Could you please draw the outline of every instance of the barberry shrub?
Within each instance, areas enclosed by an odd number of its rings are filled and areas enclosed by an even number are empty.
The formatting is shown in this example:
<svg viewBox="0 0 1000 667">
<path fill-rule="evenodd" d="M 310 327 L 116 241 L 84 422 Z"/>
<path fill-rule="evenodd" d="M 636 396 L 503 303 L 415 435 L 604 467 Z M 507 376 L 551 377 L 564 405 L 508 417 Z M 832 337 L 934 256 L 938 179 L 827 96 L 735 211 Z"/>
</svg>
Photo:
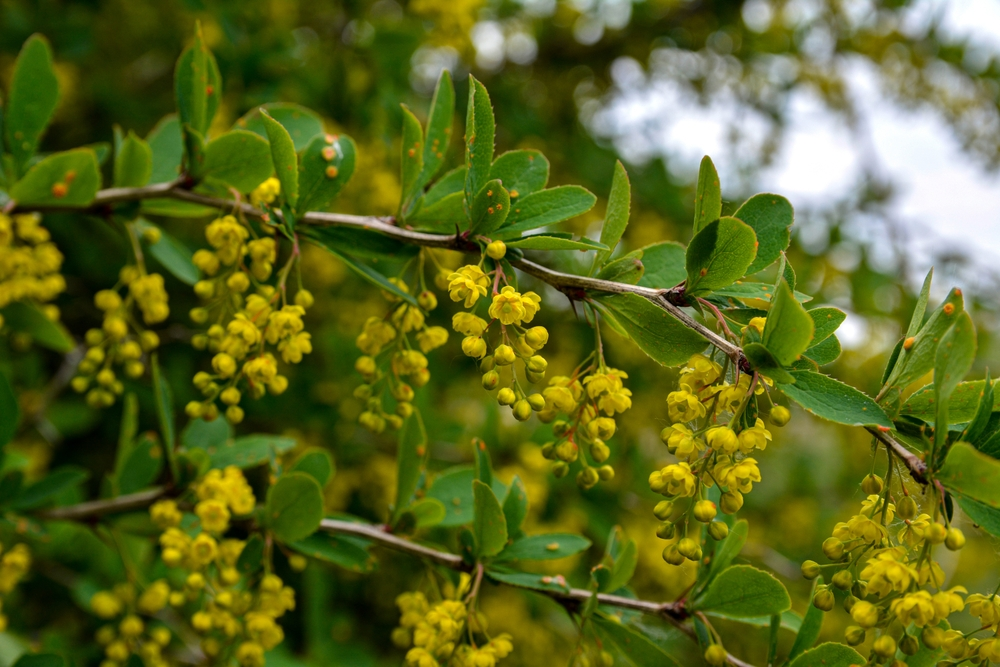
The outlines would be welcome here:
<svg viewBox="0 0 1000 667">
<path fill-rule="evenodd" d="M 224 132 L 214 122 L 223 87 L 215 61 L 198 30 L 175 71 L 177 113 L 165 118 L 147 139 L 119 132 L 114 145 L 38 155 L 39 141 L 59 99 L 51 52 L 43 37 L 30 37 L 18 58 L 3 110 L 0 196 L 0 315 L 8 351 L 35 344 L 66 356 L 48 391 L 75 390 L 94 411 L 121 403 L 121 432 L 107 441 L 110 466 L 96 498 L 79 497 L 88 471 L 74 467 L 32 470 L 9 453 L 0 474 L 0 594 L 8 597 L 33 569 L 71 590 L 94 620 L 94 659 L 104 667 L 209 663 L 261 667 L 286 635 L 282 620 L 297 604 L 297 592 L 275 572 L 301 572 L 312 560 L 367 573 L 380 549 L 395 549 L 427 564 L 419 589 L 398 592 L 399 623 L 390 638 L 411 667 L 493 667 L 514 652 L 519 637 L 493 631 L 478 602 L 485 581 L 556 600 L 580 634 L 572 665 L 679 665 L 655 620 L 678 628 L 708 665 L 750 664 L 729 651 L 722 623 L 769 627 L 767 665 L 803 666 L 1000 664 L 1000 598 L 948 586 L 939 555 L 962 549 L 967 538 L 953 522 L 959 508 L 983 530 L 1000 536 L 1000 426 L 991 379 L 964 381 L 976 356 L 976 331 L 957 288 L 932 310 L 929 275 L 874 398 L 821 372 L 842 351 L 835 332 L 846 314 L 802 294 L 786 257 L 793 209 L 780 195 L 759 194 L 724 216 L 718 176 L 709 158 L 701 162 L 692 239 L 686 247 L 671 241 L 615 254 L 629 220 L 630 184 L 624 166 L 617 164 L 598 241 L 552 230 L 553 225 L 590 211 L 597 197 L 579 186 L 547 187 L 549 162 L 533 149 L 494 155 L 494 116 L 486 88 L 470 76 L 461 165 L 443 173 L 455 127 L 455 90 L 447 71 L 441 77 L 424 122 L 403 108 L 399 206 L 392 219 L 330 212 L 356 167 L 356 146 L 349 136 L 327 133 L 316 113 L 278 102 L 253 110 Z M 442 437 L 421 415 L 419 393 L 432 379 L 427 354 L 457 354 L 482 374 L 482 399 L 509 409 L 515 421 L 537 420 L 547 439 L 538 451 L 555 477 L 571 476 L 583 491 L 614 479 L 617 422 L 633 405 L 628 373 L 612 366 L 601 338 L 609 332 L 631 340 L 654 364 L 675 369 L 662 414 L 665 464 L 642 483 L 661 498 L 642 510 L 656 517 L 664 568 L 686 568 L 692 579 L 676 600 L 638 600 L 629 586 L 639 561 L 636 542 L 615 526 L 585 581 L 536 572 L 527 564 L 579 554 L 592 546 L 580 533 L 527 534 L 528 495 L 519 477 L 505 484 L 492 471 L 489 441 L 472 442 L 472 465 L 432 473 L 430 439 Z M 314 348 L 310 317 L 320 298 L 304 287 L 303 247 L 320 247 L 383 295 L 383 307 L 357 324 L 354 397 L 364 405 L 357 421 L 375 434 L 398 433 L 395 498 L 382 525 L 328 512 L 324 489 L 337 472 L 326 448 L 299 448 L 294 437 L 241 432 L 248 403 L 284 393 Z M 790 418 L 793 403 L 818 418 L 855 427 L 872 442 L 873 472 L 860 480 L 862 502 L 800 568 L 814 584 L 809 611 L 797 616 L 783 583 L 766 571 L 735 562 L 748 536 L 748 521 L 738 518 L 745 498 L 767 475 L 756 458 Z M 67 331 L 53 300 L 68 287 L 60 268 L 75 249 L 54 244 L 43 216 L 52 211 L 102 219 L 128 244 L 129 260 L 91 298 L 99 319 L 86 331 Z M 49 544 L 67 522 L 78 522 L 121 553 L 121 580 L 74 579 Z M 539 317 L 559 295 L 593 331 L 590 347 L 564 375 L 550 374 L 545 353 L 551 337 Z M 17 389 L 33 378 L 0 374 L 0 446 L 44 422 Z M 170 387 L 163 369 L 172 360 L 163 340 L 193 346 L 203 357 L 189 388 Z M 839 605 L 851 619 L 842 641 L 815 646 L 824 616 Z M 588 271 L 566 272 L 545 266 L 546 251 L 587 252 Z M 190 288 L 198 306 L 174 313 L 163 272 Z M 138 434 L 138 393 L 150 392 L 160 432 Z M 204 247 L 192 253 L 166 229 L 203 228 Z M 59 665 L 61 656 L 28 651 L 20 662 Z M 440 303 L 456 304 L 448 326 L 436 323 Z M 202 396 L 177 410 L 171 395 L 192 391 Z M 783 627 L 793 631 L 794 641 L 777 641 Z M 44 628 L 19 627 L 26 639 Z"/>
</svg>

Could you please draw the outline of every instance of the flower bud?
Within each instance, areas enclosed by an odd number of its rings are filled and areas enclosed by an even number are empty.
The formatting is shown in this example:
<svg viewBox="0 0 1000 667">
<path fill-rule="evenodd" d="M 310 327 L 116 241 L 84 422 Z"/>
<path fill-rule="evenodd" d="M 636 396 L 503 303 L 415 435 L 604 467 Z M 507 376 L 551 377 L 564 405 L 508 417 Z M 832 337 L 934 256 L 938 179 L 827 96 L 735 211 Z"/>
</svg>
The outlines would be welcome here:
<svg viewBox="0 0 1000 667">
<path fill-rule="evenodd" d="M 867 495 L 876 495 L 882 492 L 884 484 L 881 477 L 872 473 L 866 476 L 863 480 L 861 484 L 862 491 Z"/>
<path fill-rule="evenodd" d="M 850 613 L 855 622 L 862 627 L 867 628 L 871 628 L 878 624 L 879 618 L 879 608 L 872 604 L 866 601 L 858 601 L 853 606 Z"/>
<path fill-rule="evenodd" d="M 838 561 L 844 556 L 844 543 L 840 540 L 834 537 L 829 537 L 822 544 L 822 551 L 827 558 L 832 561 Z"/>
<path fill-rule="evenodd" d="M 705 523 L 711 522 L 717 515 L 716 504 L 709 500 L 699 500 L 694 504 L 693 514 L 696 520 Z"/>
<path fill-rule="evenodd" d="M 769 417 L 771 424 L 778 427 L 783 427 L 790 421 L 791 415 L 789 409 L 783 406 L 777 405 L 772 408 Z"/>
<path fill-rule="evenodd" d="M 498 372 L 494 370 L 490 370 L 490 371 L 482 375 L 482 385 L 485 390 L 490 391 L 496 388 L 501 380 Z"/>
<path fill-rule="evenodd" d="M 662 521 L 667 521 L 673 513 L 674 509 L 674 503 L 669 500 L 664 500 L 659 502 L 654 506 L 653 513 L 656 518 Z"/>
<path fill-rule="evenodd" d="M 676 528 L 675 524 L 668 522 L 664 522 L 657 527 L 655 533 L 658 538 L 666 540 L 670 540 L 674 538 L 676 532 Z"/>
<path fill-rule="evenodd" d="M 432 292 L 428 290 L 424 290 L 418 295 L 417 300 L 420 307 L 427 311 L 430 311 L 436 309 L 438 302 L 436 295 Z"/>
<path fill-rule="evenodd" d="M 539 350 L 547 344 L 549 337 L 547 329 L 542 326 L 536 326 L 527 330 L 524 336 L 526 343 L 535 350 Z"/>
<path fill-rule="evenodd" d="M 609 465 L 603 465 L 596 469 L 599 477 L 602 481 L 609 481 L 613 479 L 615 474 L 613 467 Z"/>
<path fill-rule="evenodd" d="M 947 534 L 947 530 L 943 524 L 937 523 L 932 523 L 923 531 L 923 537 L 931 544 L 939 544 L 945 541 Z"/>
<path fill-rule="evenodd" d="M 918 508 L 913 498 L 909 495 L 904 495 L 896 504 L 896 514 L 900 519 L 907 520 L 911 520 L 917 516 Z"/>
<path fill-rule="evenodd" d="M 708 524 L 708 532 L 711 537 L 717 541 L 725 539 L 729 533 L 729 527 L 726 523 L 719 521 L 714 521 Z"/>
<path fill-rule="evenodd" d="M 822 611 L 826 612 L 831 611 L 835 604 L 835 598 L 833 593 L 826 587 L 822 587 L 817 589 L 813 599 L 813 605 Z"/>
<path fill-rule="evenodd" d="M 570 429 L 570 424 L 564 420 L 559 420 L 552 423 L 553 434 L 557 437 L 561 437 L 565 435 Z"/>
<path fill-rule="evenodd" d="M 532 410 L 537 411 L 544 409 L 545 405 L 545 398 L 539 393 L 530 394 L 526 399 L 531 406 Z"/>
<path fill-rule="evenodd" d="M 503 241 L 496 240 L 490 243 L 486 246 L 486 254 L 491 258 L 495 260 L 500 260 L 505 256 L 506 250 L 506 246 Z"/>
<path fill-rule="evenodd" d="M 944 631 L 940 627 L 932 626 L 926 626 L 921 633 L 921 640 L 926 647 L 933 650 L 940 648 L 944 639 Z"/>
<path fill-rule="evenodd" d="M 575 443 L 569 440 L 565 440 L 557 445 L 555 448 L 556 457 L 565 462 L 570 463 L 576 461 L 579 454 L 579 450 Z"/>
<path fill-rule="evenodd" d="M 962 531 L 958 528 L 952 527 L 947 530 L 945 540 L 945 544 L 948 549 L 954 551 L 962 549 L 965 544 L 966 539 Z"/>
<path fill-rule="evenodd" d="M 594 468 L 588 467 L 579 472 L 576 479 L 578 486 L 586 490 L 592 488 L 599 480 L 599 474 Z"/>
<path fill-rule="evenodd" d="M 682 565 L 686 559 L 678 550 L 677 545 L 674 544 L 670 544 L 663 549 L 662 556 L 663 560 L 669 564 L 677 566 Z"/>
<path fill-rule="evenodd" d="M 532 410 L 530 403 L 525 399 L 521 399 L 515 403 L 512 410 L 514 418 L 519 421 L 526 421 L 531 416 Z"/>
<path fill-rule="evenodd" d="M 206 300 L 212 298 L 215 293 L 215 284 L 213 281 L 201 280 L 194 285 L 194 293 L 200 298 Z"/>
<path fill-rule="evenodd" d="M 497 365 L 504 366 L 512 364 L 516 358 L 514 351 L 511 347 L 505 344 L 500 344 L 495 350 L 494 355 L 494 360 Z"/>
<path fill-rule="evenodd" d="M 856 580 L 851 588 L 851 592 L 854 596 L 858 598 L 863 599 L 867 596 L 868 587 L 867 582 L 860 580 Z"/>
<path fill-rule="evenodd" d="M 845 631 L 845 637 L 846 643 L 850 646 L 857 646 L 864 642 L 866 637 L 866 630 L 858 626 L 848 626 Z"/>
<path fill-rule="evenodd" d="M 509 406 L 513 405 L 517 399 L 515 392 L 510 387 L 505 387 L 500 389 L 497 395 L 497 400 L 500 405 Z"/>
<path fill-rule="evenodd" d="M 353 392 L 353 396 L 360 400 L 366 400 L 370 398 L 372 394 L 372 389 L 371 385 L 363 384 L 356 387 Z"/>
<path fill-rule="evenodd" d="M 537 384 L 543 381 L 545 377 L 545 372 L 536 372 L 526 368 L 525 374 L 528 381 L 533 384 Z"/>
<path fill-rule="evenodd" d="M 850 589 L 853 583 L 853 577 L 851 573 L 847 568 L 834 574 L 831 580 L 834 586 L 842 590 L 846 590 Z"/>
<path fill-rule="evenodd" d="M 688 559 L 694 561 L 700 560 L 702 556 L 702 549 L 699 543 L 691 538 L 684 538 L 679 541 L 677 546 L 678 552 Z"/>
<path fill-rule="evenodd" d="M 812 580 L 817 578 L 821 573 L 821 567 L 816 561 L 810 560 L 805 560 L 801 566 L 801 572 L 806 579 Z"/>
<path fill-rule="evenodd" d="M 553 476 L 557 478 L 562 478 L 568 473 L 569 469 L 569 465 L 565 462 L 559 461 L 553 465 L 552 472 Z"/>
<path fill-rule="evenodd" d="M 204 324 L 208 320 L 209 314 L 206 308 L 197 307 L 189 310 L 189 316 L 192 322 L 196 324 Z"/>
<path fill-rule="evenodd" d="M 377 366 L 375 360 L 371 356 L 362 356 L 357 359 L 354 366 L 355 370 L 360 374 L 364 376 L 370 376 L 376 374 Z"/>
<path fill-rule="evenodd" d="M 598 463 L 602 463 L 608 459 L 610 455 L 610 449 L 602 440 L 597 439 L 590 445 L 590 454 L 594 461 Z"/>
<path fill-rule="evenodd" d="M 705 651 L 704 656 L 705 662 L 714 667 L 720 666 L 724 664 L 727 658 L 727 652 L 720 644 L 711 644 Z"/>
<path fill-rule="evenodd" d="M 732 514 L 738 511 L 743 505 L 744 500 L 742 494 L 738 491 L 729 491 L 721 495 L 721 497 L 719 506 L 723 513 L 728 514 Z"/>
<path fill-rule="evenodd" d="M 399 402 L 396 407 L 395 411 L 402 419 L 406 419 L 410 417 L 413 413 L 414 409 L 410 402 Z"/>
<path fill-rule="evenodd" d="M 544 357 L 537 355 L 533 355 L 527 362 L 527 368 L 531 371 L 537 373 L 544 373 L 547 369 L 548 362 Z"/>
<path fill-rule="evenodd" d="M 884 660 L 894 656 L 896 652 L 896 642 L 890 635 L 883 635 L 878 637 L 873 644 L 873 651 Z"/>
<path fill-rule="evenodd" d="M 463 339 L 462 346 L 463 353 L 467 356 L 474 358 L 482 358 L 486 353 L 487 346 L 485 340 L 478 336 L 468 336 Z"/>
<path fill-rule="evenodd" d="M 906 655 L 915 655 L 920 649 L 918 640 L 914 637 L 908 634 L 904 634 L 899 643 L 899 649 Z"/>
</svg>

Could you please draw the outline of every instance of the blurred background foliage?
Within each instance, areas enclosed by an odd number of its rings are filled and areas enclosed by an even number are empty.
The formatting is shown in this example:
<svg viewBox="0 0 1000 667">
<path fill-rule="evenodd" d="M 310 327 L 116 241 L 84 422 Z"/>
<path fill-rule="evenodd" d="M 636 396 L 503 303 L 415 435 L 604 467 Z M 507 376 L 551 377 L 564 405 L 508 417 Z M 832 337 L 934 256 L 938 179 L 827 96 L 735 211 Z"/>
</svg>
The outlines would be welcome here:
<svg viewBox="0 0 1000 667">
<path fill-rule="evenodd" d="M 425 114 L 434 82 L 443 67 L 455 72 L 461 117 L 468 71 L 485 82 L 497 113 L 497 150 L 537 147 L 551 159 L 554 184 L 579 183 L 606 198 L 617 151 L 587 122 L 616 95 L 615 67 L 635 62 L 651 77 L 668 77 L 707 102 L 724 98 L 767 120 L 765 137 L 738 151 L 741 183 L 722 183 L 729 212 L 753 191 L 753 173 L 772 160 L 782 139 L 789 94 L 807 87 L 850 123 L 855 110 L 842 82 L 846 63 L 862 59 L 878 71 L 883 88 L 900 103 L 932 109 L 951 127 L 972 160 L 989 169 L 1000 161 L 1000 59 L 972 55 L 969 43 L 944 36 L 932 21 L 917 32 L 907 25 L 908 0 L 770 0 L 377 0 L 102 1 L 0 0 L 0 76 L 8 81 L 19 46 L 35 31 L 49 37 L 56 55 L 63 99 L 42 148 L 56 150 L 112 139 L 113 125 L 145 135 L 174 107 L 172 77 L 175 59 L 199 19 L 222 72 L 224 98 L 215 129 L 221 131 L 258 104 L 280 100 L 300 103 L 323 114 L 329 132 L 348 132 L 359 144 L 359 167 L 337 210 L 392 215 L 398 203 L 399 103 Z M 416 398 L 428 426 L 434 468 L 471 461 L 470 438 L 484 437 L 503 481 L 518 473 L 526 483 L 532 507 L 528 530 L 581 530 L 595 542 L 593 553 L 549 567 L 582 582 L 612 526 L 619 523 L 642 546 L 635 584 L 639 596 L 669 600 L 685 591 L 692 573 L 662 563 L 645 477 L 667 453 L 656 435 L 666 420 L 665 398 L 676 382 L 670 371 L 652 366 L 632 344 L 608 333 L 608 362 L 627 371 L 634 404 L 611 443 L 617 479 L 582 493 L 570 478 L 554 480 L 538 450 L 547 427 L 515 423 L 482 394 L 474 367 L 453 344 L 431 358 L 432 381 Z M 359 429 L 353 340 L 366 317 L 386 311 L 383 297 L 348 274 L 331 255 L 312 248 L 305 256 L 304 284 L 319 298 L 308 319 L 317 351 L 292 373 L 290 391 L 249 405 L 241 432 L 283 432 L 332 451 L 339 471 L 328 490 L 328 509 L 384 521 L 394 490 L 396 440 Z M 794 236 L 791 254 L 801 290 L 849 311 L 858 340 L 831 369 L 833 375 L 870 392 L 915 302 L 907 244 L 873 247 L 848 224 L 860 216 L 891 228 L 891 186 L 872 176 L 861 181 L 851 199 L 796 216 L 809 237 Z M 871 467 L 869 438 L 862 431 L 821 423 L 800 412 L 760 457 L 764 479 L 743 510 L 752 527 L 744 557 L 782 576 L 803 612 L 809 585 L 797 574 L 800 561 L 817 557 L 821 540 L 863 498 L 858 483 Z M 419 585 L 427 573 L 406 556 L 383 553 L 376 577 L 311 564 L 302 575 L 283 571 L 299 592 L 299 605 L 285 627 L 290 639 L 267 664 L 390 665 L 402 660 L 387 638 L 398 617 L 393 598 Z M 120 558 L 87 528 L 69 528 L 54 536 L 17 600 L 9 634 L 0 635 L 0 662 L 9 662 L 15 636 L 74 656 L 79 664 L 98 662 L 94 619 L 83 611 L 86 585 L 106 586 L 122 577 Z M 62 358 L 11 339 L 0 360 L 16 376 L 27 424 L 11 448 L 35 475 L 52 465 L 71 463 L 90 469 L 94 494 L 113 461 L 121 407 L 95 413 L 69 392 L 54 395 L 44 381 L 60 368 Z M 64 321 L 77 336 L 100 321 L 90 296 L 113 283 L 128 254 L 125 242 L 100 220 L 50 215 L 45 220 L 66 257 L 67 292 L 59 301 Z M 572 624 L 553 601 L 510 589 L 489 588 L 482 604 L 493 626 L 516 637 L 510 665 L 565 665 L 576 640 Z M 689 240 L 694 188 L 660 158 L 628 166 L 635 194 L 626 250 L 667 239 Z M 179 406 L 193 396 L 190 378 L 209 358 L 191 348 L 184 313 L 196 303 L 190 289 L 167 275 L 173 315 L 160 352 Z M 585 355 L 593 339 L 562 296 L 547 290 L 540 322 L 551 329 L 551 375 L 567 372 Z M 988 279 L 964 285 L 962 257 L 937 257 L 936 286 L 979 287 L 966 294 L 981 333 L 976 377 L 995 355 L 997 296 Z M 947 563 L 954 582 L 983 593 L 995 585 L 997 544 L 979 537 Z M 166 229 L 193 248 L 204 246 L 203 225 L 165 220 Z M 729 650 L 744 655 L 741 644 L 765 646 L 763 629 L 725 634 Z M 140 396 L 143 427 L 155 426 L 151 390 L 141 380 L 128 387 Z M 569 224 L 578 233 L 594 232 L 605 206 Z M 846 614 L 827 615 L 824 637 L 841 637 Z M 568 268 L 584 266 L 574 253 L 549 253 Z M 741 127 L 735 123 L 728 136 L 742 148 Z M 450 302 L 431 318 L 450 321 Z"/>
</svg>

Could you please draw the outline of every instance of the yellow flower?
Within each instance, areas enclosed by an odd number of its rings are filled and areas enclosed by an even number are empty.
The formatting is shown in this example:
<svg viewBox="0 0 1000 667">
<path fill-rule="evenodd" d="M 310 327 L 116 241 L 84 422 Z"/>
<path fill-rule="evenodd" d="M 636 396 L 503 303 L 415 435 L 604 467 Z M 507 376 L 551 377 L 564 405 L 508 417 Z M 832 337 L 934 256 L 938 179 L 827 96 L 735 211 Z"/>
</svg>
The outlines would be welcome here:
<svg viewBox="0 0 1000 667">
<path fill-rule="evenodd" d="M 269 352 L 244 362 L 242 369 L 247 378 L 252 385 L 267 385 L 277 378 L 277 368 L 275 359 Z"/>
<path fill-rule="evenodd" d="M 491 317 L 497 319 L 504 325 L 520 324 L 524 322 L 530 322 L 533 312 L 529 315 L 527 304 L 531 302 L 509 285 L 502 288 L 501 292 L 495 295 L 488 311 Z"/>
<path fill-rule="evenodd" d="M 198 503 L 195 508 L 195 514 L 200 518 L 202 529 L 214 533 L 223 533 L 228 529 L 229 525 L 230 513 L 225 503 L 218 500 L 205 500 Z"/>
<path fill-rule="evenodd" d="M 752 489 L 752 482 L 761 482 L 761 476 L 755 458 L 745 458 L 737 463 L 724 456 L 720 456 L 719 460 L 714 469 L 713 474 L 720 484 L 725 485 L 730 491 L 737 490 L 743 493 L 749 493 Z"/>
<path fill-rule="evenodd" d="M 226 265 L 233 265 L 243 255 L 243 243 L 249 236 L 249 231 L 232 216 L 225 216 L 212 222 L 205 228 L 206 239 L 212 247 L 216 249 L 219 260 Z"/>
<path fill-rule="evenodd" d="M 755 449 L 764 450 L 772 437 L 769 431 L 765 428 L 764 423 L 760 418 L 757 418 L 753 427 L 745 429 L 739 433 L 739 442 L 741 451 L 746 454 L 750 453 Z"/>
<path fill-rule="evenodd" d="M 396 330 L 388 323 L 377 317 L 372 316 L 366 321 L 362 332 L 356 339 L 356 345 L 365 355 L 375 356 L 390 342 L 396 338 Z"/>
<path fill-rule="evenodd" d="M 904 592 L 909 588 L 912 581 L 917 578 L 917 573 L 912 566 L 905 562 L 905 553 L 899 548 L 890 548 L 881 551 L 867 561 L 866 565 L 860 573 L 860 578 L 868 582 L 868 589 L 870 593 L 876 593 L 881 599 L 893 591 Z"/>
<path fill-rule="evenodd" d="M 448 337 L 448 331 L 442 327 L 438 326 L 433 326 L 425 329 L 417 334 L 416 338 L 421 351 L 425 353 L 442 346 L 447 343 Z"/>
<path fill-rule="evenodd" d="M 161 529 L 179 526 L 182 519 L 182 515 L 177 506 L 176 502 L 172 500 L 159 500 L 150 507 L 150 517 L 154 524 Z"/>
<path fill-rule="evenodd" d="M 631 399 L 632 392 L 626 388 L 622 388 L 616 391 L 605 393 L 599 400 L 598 407 L 610 416 L 615 414 L 616 412 L 620 413 L 624 412 L 630 408 L 632 404 Z"/>
<path fill-rule="evenodd" d="M 682 386 L 687 386 L 691 392 L 696 392 L 713 383 L 721 376 L 722 368 L 719 364 L 700 354 L 694 354 L 680 371 L 680 382 Z"/>
<path fill-rule="evenodd" d="M 464 335 L 478 337 L 486 330 L 488 324 L 485 320 L 465 311 L 454 314 L 452 321 L 452 326 L 455 331 Z"/>
<path fill-rule="evenodd" d="M 923 627 L 936 621 L 936 613 L 931 594 L 923 589 L 892 601 L 889 611 L 894 614 L 901 624 L 905 627 L 912 623 L 918 627 Z"/>
<path fill-rule="evenodd" d="M 649 475 L 650 488 L 655 492 L 670 496 L 687 497 L 693 495 L 696 487 L 697 480 L 686 461 L 664 467 L 659 471 L 655 471 Z"/>
<path fill-rule="evenodd" d="M 671 421 L 678 422 L 688 422 L 705 416 L 707 410 L 696 395 L 684 389 L 669 393 L 667 398 L 668 412 Z"/>
<path fill-rule="evenodd" d="M 969 614 L 979 618 L 982 627 L 990 627 L 995 633 L 1000 627 L 1000 597 L 994 596 L 987 596 L 980 594 L 968 595 L 967 602 Z"/>
<path fill-rule="evenodd" d="M 215 539 L 206 533 L 200 533 L 191 543 L 188 556 L 194 569 L 200 569 L 205 567 L 215 559 L 218 552 L 217 543 Z"/>
<path fill-rule="evenodd" d="M 393 323 L 404 333 L 408 333 L 419 329 L 423 327 L 425 322 L 425 317 L 423 311 L 417 307 L 404 304 L 398 307 L 392 316 Z"/>
<path fill-rule="evenodd" d="M 137 609 L 144 614 L 151 615 L 161 611 L 168 603 L 169 596 L 171 591 L 170 587 L 166 580 L 161 579 L 152 583 L 139 597 L 137 601 Z"/>
<path fill-rule="evenodd" d="M 99 618 L 106 619 L 110 619 L 119 615 L 123 610 L 123 604 L 119 598 L 109 591 L 99 591 L 92 596 L 90 600 L 90 605 L 91 609 Z"/>
<path fill-rule="evenodd" d="M 250 194 L 250 201 L 252 205 L 257 206 L 261 204 L 270 204 L 274 202 L 276 198 L 280 193 L 280 181 L 275 177 L 270 177 L 254 189 Z"/>
<path fill-rule="evenodd" d="M 694 437 L 692 430 L 683 424 L 678 423 L 665 428 L 661 433 L 661 438 L 667 446 L 670 453 L 676 455 L 678 458 L 690 460 L 696 457 L 701 450 L 705 449 L 706 444 L 699 439 Z"/>
<path fill-rule="evenodd" d="M 596 398 L 606 392 L 615 392 L 621 390 L 623 387 L 622 379 L 627 379 L 628 375 L 623 371 L 612 368 L 607 368 L 604 373 L 593 373 L 584 378 L 583 382 L 588 394 L 592 398 Z"/>
<path fill-rule="evenodd" d="M 490 283 L 489 277 L 476 265 L 466 265 L 448 276 L 449 283 L 448 288 L 450 298 L 454 301 L 464 301 L 465 308 L 471 308 L 480 297 L 485 297 Z"/>
<path fill-rule="evenodd" d="M 740 447 L 740 442 L 738 437 L 734 431 L 727 426 L 711 427 L 706 433 L 706 441 L 711 448 L 722 451 L 728 454 L 734 454 Z"/>
<path fill-rule="evenodd" d="M 154 273 L 138 277 L 129 284 L 129 290 L 143 314 L 143 318 L 146 324 L 152 324 L 161 322 L 169 316 L 168 297 L 164 287 L 164 278 L 159 274 Z"/>
<path fill-rule="evenodd" d="M 313 349 L 311 341 L 311 334 L 307 332 L 301 332 L 282 340 L 278 345 L 278 349 L 282 356 L 283 361 L 294 364 L 302 361 L 303 355 L 311 353 Z"/>
</svg>

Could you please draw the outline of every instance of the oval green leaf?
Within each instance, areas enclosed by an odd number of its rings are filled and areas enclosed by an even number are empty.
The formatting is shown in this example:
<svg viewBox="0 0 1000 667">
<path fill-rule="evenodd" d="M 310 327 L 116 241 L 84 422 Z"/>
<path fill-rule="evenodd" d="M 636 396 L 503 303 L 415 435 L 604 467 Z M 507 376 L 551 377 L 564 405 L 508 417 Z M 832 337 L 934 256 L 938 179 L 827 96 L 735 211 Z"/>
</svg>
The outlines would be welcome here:
<svg viewBox="0 0 1000 667">
<path fill-rule="evenodd" d="M 284 475 L 268 490 L 266 505 L 266 520 L 269 527 L 278 540 L 285 543 L 293 543 L 306 538 L 317 530 L 323 518 L 324 510 L 322 489 L 314 477 L 302 472 L 292 472 Z"/>
</svg>

